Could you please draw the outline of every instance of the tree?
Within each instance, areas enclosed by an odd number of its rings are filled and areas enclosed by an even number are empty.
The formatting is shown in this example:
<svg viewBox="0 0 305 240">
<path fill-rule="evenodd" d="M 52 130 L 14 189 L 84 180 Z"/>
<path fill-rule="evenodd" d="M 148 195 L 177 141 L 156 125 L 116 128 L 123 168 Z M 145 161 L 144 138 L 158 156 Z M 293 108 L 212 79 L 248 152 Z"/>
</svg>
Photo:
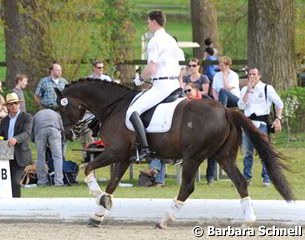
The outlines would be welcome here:
<svg viewBox="0 0 305 240">
<path fill-rule="evenodd" d="M 216 11 L 213 4 L 208 0 L 191 0 L 191 17 L 192 23 L 193 41 L 200 43 L 200 48 L 196 48 L 194 51 L 194 56 L 202 60 L 205 45 L 204 40 L 205 38 L 210 37 L 214 43 L 214 47 L 220 51 L 221 48 L 218 39 L 218 33 L 217 20 Z"/>
<path fill-rule="evenodd" d="M 28 85 L 32 86 L 36 85 L 37 77 L 46 74 L 46 71 L 51 54 L 51 44 L 50 39 L 45 36 L 48 31 L 49 25 L 49 15 L 43 10 L 44 8 L 45 1 L 41 0 L 34 0 L 30 1 L 24 0 L 3 0 L 2 3 L 3 18 L 5 27 L 6 61 L 7 65 L 6 78 L 6 83 L 9 88 L 13 87 L 16 74 L 21 73 L 27 74 L 30 80 Z"/>
<path fill-rule="evenodd" d="M 273 85 L 278 89 L 287 89 L 297 85 L 295 57 L 294 20 L 294 0 L 271 0 L 267 1 L 263 0 L 249 0 L 248 9 L 248 66 L 256 66 L 261 72 L 264 81 Z"/>
<path fill-rule="evenodd" d="M 82 76 L 88 75 L 91 70 L 90 61 L 96 59 L 105 60 L 109 59 L 108 70 L 112 73 L 114 64 L 125 60 L 130 60 L 133 56 L 133 48 L 132 46 L 134 34 L 132 23 L 130 20 L 131 13 L 127 0 L 95 0 L 87 1 L 71 0 L 67 1 L 57 0 L 2 0 L 3 17 L 5 28 L 6 55 L 7 69 L 7 85 L 11 88 L 14 84 L 14 78 L 16 74 L 21 72 L 29 75 L 31 88 L 36 87 L 38 80 L 47 74 L 47 69 L 51 62 L 56 61 L 60 63 L 63 67 L 63 76 L 69 80 L 75 80 Z"/>
<path fill-rule="evenodd" d="M 112 65 L 115 69 L 113 73 L 117 74 L 123 84 L 130 84 L 132 78 L 135 74 L 135 69 L 133 65 L 118 64 L 118 63 L 130 60 L 132 60 L 134 56 L 134 52 L 133 43 L 135 39 L 135 29 L 131 20 L 134 14 L 131 11 L 132 7 L 130 5 L 128 0 L 105 0 L 103 8 L 105 9 L 103 19 L 101 19 L 101 27 L 100 39 L 104 44 L 99 47 L 104 54 L 107 58 L 111 67 Z"/>
</svg>

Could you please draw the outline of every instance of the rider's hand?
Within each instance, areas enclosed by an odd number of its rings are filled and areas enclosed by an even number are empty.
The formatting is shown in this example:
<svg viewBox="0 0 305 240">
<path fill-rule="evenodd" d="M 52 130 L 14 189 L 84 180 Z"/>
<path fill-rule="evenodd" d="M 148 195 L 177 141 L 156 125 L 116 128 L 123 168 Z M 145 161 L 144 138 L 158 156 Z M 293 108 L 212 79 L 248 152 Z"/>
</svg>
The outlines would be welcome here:
<svg viewBox="0 0 305 240">
<path fill-rule="evenodd" d="M 135 85 L 138 86 L 142 86 L 140 85 L 144 84 L 144 79 L 143 79 L 139 76 L 137 76 L 134 80 Z"/>
</svg>

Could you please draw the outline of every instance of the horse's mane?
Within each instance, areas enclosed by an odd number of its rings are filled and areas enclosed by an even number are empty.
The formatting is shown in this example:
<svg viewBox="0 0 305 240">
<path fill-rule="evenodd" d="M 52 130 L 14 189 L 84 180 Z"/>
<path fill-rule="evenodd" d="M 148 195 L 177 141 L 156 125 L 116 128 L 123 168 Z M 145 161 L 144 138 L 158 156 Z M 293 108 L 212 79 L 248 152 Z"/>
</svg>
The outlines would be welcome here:
<svg viewBox="0 0 305 240">
<path fill-rule="evenodd" d="M 77 80 L 65 85 L 65 88 L 76 85 L 80 83 L 90 83 L 94 82 L 95 83 L 99 83 L 103 85 L 110 85 L 119 87 L 128 90 L 132 91 L 137 92 L 137 90 L 135 90 L 129 87 L 122 84 L 117 83 L 115 82 L 103 81 L 100 79 L 92 78 L 86 77 L 88 78 L 81 78 Z"/>
</svg>

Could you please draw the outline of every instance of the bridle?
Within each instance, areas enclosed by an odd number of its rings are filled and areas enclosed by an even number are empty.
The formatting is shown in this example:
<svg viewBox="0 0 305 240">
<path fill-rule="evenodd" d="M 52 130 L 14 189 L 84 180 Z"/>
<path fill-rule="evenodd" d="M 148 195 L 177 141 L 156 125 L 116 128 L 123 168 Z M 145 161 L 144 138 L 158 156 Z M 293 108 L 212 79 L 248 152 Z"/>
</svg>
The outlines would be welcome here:
<svg viewBox="0 0 305 240">
<path fill-rule="evenodd" d="M 71 108 L 75 108 L 81 110 L 88 110 L 83 105 L 79 105 L 77 106 L 71 103 L 70 102 L 67 97 L 63 96 L 60 100 L 60 106 L 66 109 L 67 116 L 68 120 L 64 122 L 64 118 L 63 121 L 63 126 L 66 127 L 66 126 L 70 127 L 70 130 L 72 134 L 73 139 L 77 139 L 82 136 L 89 132 L 90 132 L 90 130 L 87 124 L 88 123 L 96 117 L 93 114 L 87 118 L 85 119 L 81 119 L 76 122 L 72 121 L 71 112 Z M 105 115 L 106 111 L 113 105 L 124 97 L 131 93 L 132 92 L 128 91 L 120 96 L 115 100 L 105 106 L 101 109 L 99 111 L 101 115 Z M 86 126 L 82 131 L 82 126 Z"/>
<path fill-rule="evenodd" d="M 81 130 L 83 125 L 92 120 L 92 116 L 91 116 L 86 119 L 81 119 L 75 122 L 72 119 L 72 115 L 71 111 L 72 108 L 85 111 L 86 109 L 85 107 L 81 105 L 77 105 L 77 106 L 71 103 L 68 99 L 68 98 L 63 96 L 60 100 L 58 104 L 66 110 L 63 114 L 67 115 L 62 119 L 63 121 L 63 127 L 70 127 L 70 130 L 72 134 L 72 137 L 74 140 L 79 138 L 80 136 L 85 135 L 88 131 L 89 133 L 88 126 L 86 129 L 82 130 Z"/>
</svg>

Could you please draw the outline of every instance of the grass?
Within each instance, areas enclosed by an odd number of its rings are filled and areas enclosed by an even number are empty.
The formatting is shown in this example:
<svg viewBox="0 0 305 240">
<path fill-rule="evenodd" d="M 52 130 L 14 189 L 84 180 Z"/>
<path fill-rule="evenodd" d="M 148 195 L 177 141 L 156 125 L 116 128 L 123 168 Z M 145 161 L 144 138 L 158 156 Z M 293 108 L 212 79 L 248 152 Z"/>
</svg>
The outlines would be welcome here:
<svg viewBox="0 0 305 240">
<path fill-rule="evenodd" d="M 304 160 L 305 150 L 302 146 L 302 141 L 294 142 L 290 142 L 288 147 L 281 142 L 286 134 L 282 134 L 273 139 L 274 144 L 279 151 L 289 158 L 287 163 L 292 169 L 294 173 L 287 173 L 288 178 L 294 189 L 297 200 L 305 200 L 305 190 L 304 186 L 305 176 L 305 172 L 300 170 L 304 168 Z M 166 187 L 160 188 L 143 188 L 137 187 L 137 180 L 140 168 L 142 171 L 148 167 L 146 164 L 134 165 L 134 180 L 129 180 L 129 172 L 127 171 L 121 182 L 126 183 L 131 183 L 135 186 L 130 188 L 118 187 L 113 195 L 118 198 L 173 198 L 178 194 L 179 188 L 174 178 L 166 178 Z M 46 198 L 51 197 L 89 197 L 89 191 L 87 185 L 83 182 L 84 176 L 83 171 L 80 169 L 79 178 L 79 185 L 61 188 L 50 187 L 38 188 L 26 188 L 22 189 L 22 196 L 31 198 L 40 197 Z M 197 199 L 235 199 L 239 198 L 236 189 L 232 185 L 231 181 L 227 179 L 223 179 L 214 183 L 211 187 L 207 185 L 203 175 L 201 181 L 196 183 L 195 190 L 190 198 Z M 249 190 L 250 196 L 254 199 L 282 199 L 273 186 L 266 188 L 262 187 L 261 176 L 261 163 L 256 155 L 253 170 L 253 183 Z M 66 157 L 70 160 L 80 162 L 82 158 L 82 153 L 71 151 L 71 149 L 80 147 L 79 142 L 69 143 Z M 96 171 L 97 178 L 109 179 L 110 171 L 108 166 L 104 168 Z M 167 174 L 171 175 L 175 174 L 175 166 L 167 166 Z M 239 169 L 242 169 L 242 156 L 240 153 L 237 160 Z M 200 166 L 202 176 L 205 172 L 206 164 L 205 162 Z M 101 181 L 100 186 L 105 190 L 106 183 Z M 32 144 L 34 160 L 36 157 L 35 149 Z"/>
<path fill-rule="evenodd" d="M 157 7 L 165 10 L 169 16 L 166 28 L 169 33 L 176 36 L 179 41 L 191 41 L 192 37 L 192 33 L 191 22 L 183 18 L 183 20 L 173 18 L 173 14 L 189 14 L 189 0 L 156 0 L 152 1 L 142 0 L 131 0 L 131 2 L 136 4 L 135 11 L 140 11 L 147 12 Z M 246 47 L 243 46 L 246 41 L 245 28 L 244 21 L 234 26 L 234 30 L 227 28 L 230 21 L 221 14 L 219 21 L 219 26 L 220 36 L 223 41 L 227 41 L 225 36 L 231 36 L 230 39 L 235 41 L 226 43 L 227 48 L 224 49 L 224 53 L 234 58 L 245 58 Z M 284 133 L 272 140 L 280 151 L 291 158 L 290 164 L 295 169 L 304 169 L 304 162 L 305 151 L 303 147 L 305 140 L 305 134 L 299 135 L 292 135 L 287 138 L 287 135 Z M 80 185 L 64 188 L 56 188 L 52 187 L 29 189 L 23 189 L 23 197 L 89 197 L 88 188 L 83 182 L 83 173 L 81 170 L 79 175 Z M 172 198 L 177 195 L 179 188 L 174 179 L 166 179 L 166 187 L 157 189 L 132 187 L 134 188 L 128 188 L 118 187 L 115 193 L 115 197 L 141 197 L 164 198 Z M 217 182 L 211 187 L 207 186 L 203 178 L 202 181 L 196 184 L 195 192 L 191 196 L 191 198 L 220 198 L 218 199 L 238 198 L 235 188 L 231 187 L 231 182 L 227 180 L 222 180 Z M 254 178 L 253 185 L 249 189 L 251 196 L 255 199 L 282 199 L 273 187 L 267 189 L 261 187 L 261 181 L 260 177 L 261 165 L 257 158 L 254 164 Z M 298 199 L 305 199 L 305 188 L 303 187 L 305 179 L 305 175 L 301 171 L 296 173 L 289 173 L 288 177 L 295 189 L 296 195 Z M 135 51 L 135 58 L 139 59 L 141 55 L 141 35 L 147 31 L 145 19 L 137 19 L 135 23 L 136 33 L 136 39 L 134 43 Z M 66 155 L 67 159 L 75 160 L 80 163 L 82 157 L 80 152 L 73 152 L 70 150 L 81 146 L 77 141 L 76 143 L 69 143 L 69 147 Z M 4 44 L 3 27 L 0 31 L 0 61 L 5 61 L 5 48 Z M 109 168 L 105 168 L 97 171 L 97 176 L 109 179 Z M 142 164 L 134 168 L 135 177 L 137 177 L 139 170 L 146 168 L 146 165 Z M 0 67 L 0 80 L 5 79 L 6 67 Z M 129 180 L 127 172 L 122 181 L 125 182 L 130 182 L 137 186 L 137 180 Z M 192 55 L 192 49 L 183 49 L 187 59 Z M 83 66 L 83 70 L 82 75 L 86 75 L 90 70 L 91 66 Z M 168 173 L 172 174 L 176 173 L 174 167 L 168 166 Z M 238 156 L 238 165 L 242 170 L 242 155 Z M 222 0 L 218 5 L 229 6 L 229 1 Z M 36 159 L 36 154 L 35 147 L 32 145 L 34 159 Z M 206 162 L 201 167 L 202 174 L 206 168 Z M 302 0 L 297 0 L 298 6 L 301 6 Z M 105 183 L 101 183 L 101 187 L 105 188 Z M 239 5 L 246 1 L 240 0 Z"/>
</svg>

